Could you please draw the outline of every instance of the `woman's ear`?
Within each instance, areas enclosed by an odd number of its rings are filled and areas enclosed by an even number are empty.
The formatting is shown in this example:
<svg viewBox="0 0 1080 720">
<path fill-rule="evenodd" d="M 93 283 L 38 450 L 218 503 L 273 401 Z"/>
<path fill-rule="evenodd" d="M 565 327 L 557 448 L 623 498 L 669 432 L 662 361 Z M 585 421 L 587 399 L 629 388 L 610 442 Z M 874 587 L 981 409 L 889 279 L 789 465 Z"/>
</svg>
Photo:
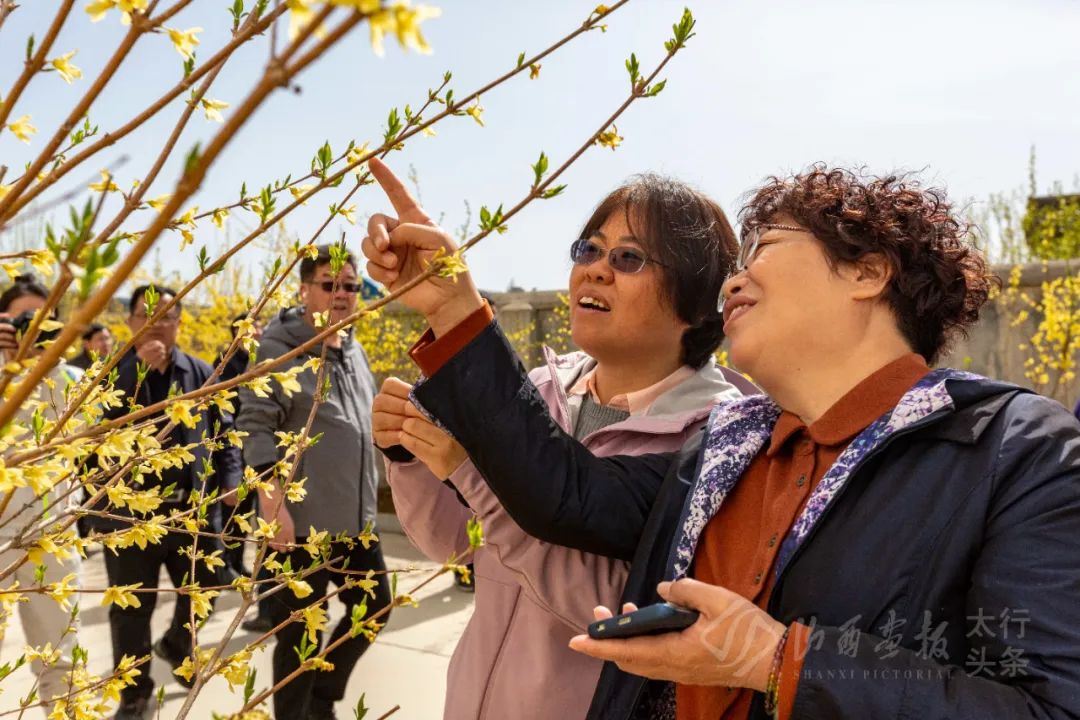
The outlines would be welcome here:
<svg viewBox="0 0 1080 720">
<path fill-rule="evenodd" d="M 852 299 L 859 300 L 875 299 L 884 294 L 893 276 L 893 267 L 883 253 L 868 253 L 849 265 L 847 274 L 849 280 L 853 285 Z"/>
</svg>

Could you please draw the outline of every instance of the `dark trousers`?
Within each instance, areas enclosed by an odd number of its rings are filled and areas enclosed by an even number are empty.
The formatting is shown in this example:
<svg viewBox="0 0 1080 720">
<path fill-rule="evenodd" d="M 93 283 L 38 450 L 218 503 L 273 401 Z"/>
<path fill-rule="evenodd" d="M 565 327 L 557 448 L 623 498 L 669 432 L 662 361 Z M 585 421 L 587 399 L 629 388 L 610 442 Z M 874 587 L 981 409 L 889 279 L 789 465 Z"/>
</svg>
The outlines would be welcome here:
<svg viewBox="0 0 1080 720">
<path fill-rule="evenodd" d="M 226 535 L 237 538 L 244 537 L 245 533 L 241 530 L 235 521 L 235 517 L 250 512 L 258 507 L 258 492 L 251 492 L 243 500 L 239 502 L 234 512 L 232 507 L 221 507 L 224 517 L 224 531 Z M 246 575 L 248 569 L 244 565 L 243 558 L 247 544 L 236 540 L 234 548 L 226 547 L 223 556 L 227 566 L 234 570 L 239 575 Z M 265 599 L 258 604 L 258 616 L 269 618 L 271 613 L 270 607 L 271 599 Z M 272 573 L 261 566 L 255 580 L 265 580 L 272 577 Z"/>
<path fill-rule="evenodd" d="M 192 544 L 192 537 L 170 532 L 157 544 L 148 544 L 144 550 L 134 546 L 118 550 L 115 555 L 109 550 L 103 552 L 109 585 L 130 585 L 141 582 L 143 588 L 157 588 L 161 568 L 163 564 L 175 588 L 191 581 L 191 559 L 178 552 Z M 109 617 L 114 663 L 118 664 L 124 655 L 140 658 L 151 653 L 151 617 L 156 604 L 157 593 L 137 593 L 141 606 L 122 608 L 115 603 L 109 606 Z M 183 654 L 191 654 L 191 633 L 184 625 L 190 622 L 190 598 L 185 594 L 177 594 L 175 608 L 171 623 L 163 638 L 167 645 Z M 150 698 L 154 685 L 147 666 L 135 679 L 135 684 L 121 689 L 121 703 L 129 703 L 139 698 Z M 219 578 L 216 572 L 210 571 L 201 560 L 196 565 L 194 580 L 204 588 L 218 584 Z M 208 554 L 219 546 L 206 538 L 199 538 L 199 547 Z"/>
<path fill-rule="evenodd" d="M 250 512 L 256 508 L 257 492 L 252 491 L 241 501 L 237 505 L 234 513 L 234 508 L 226 506 L 221 508 L 224 520 L 224 531 L 227 536 L 241 538 L 246 536 L 235 521 L 234 517 Z M 238 540 L 232 543 L 234 547 L 226 547 L 222 556 L 227 565 L 239 574 L 244 574 L 243 557 L 247 543 Z M 250 523 L 255 521 L 249 518 Z"/>
<path fill-rule="evenodd" d="M 324 658 L 335 667 L 330 671 L 305 671 L 273 695 L 275 716 L 279 720 L 294 720 L 307 717 L 309 705 L 313 697 L 330 703 L 343 699 L 352 669 L 370 644 L 363 634 L 344 642 Z M 316 603 L 325 596 L 330 584 L 341 587 L 346 577 L 340 573 L 322 569 L 304 577 L 314 592 L 300 600 L 287 587 L 268 599 L 271 606 L 271 618 L 276 625 L 281 622 L 292 612 Z M 278 632 L 273 658 L 273 678 L 275 684 L 299 667 L 300 662 L 296 649 L 306 631 L 304 622 L 292 622 Z M 358 542 L 351 550 L 341 544 L 333 544 L 332 557 L 347 558 L 349 571 L 386 571 L 380 546 L 376 544 L 367 550 Z M 351 627 L 351 607 L 361 603 L 366 593 L 358 586 L 343 591 L 336 597 L 349 608 L 331 634 L 329 643 L 349 634 Z M 374 598 L 367 596 L 367 618 L 391 604 L 389 580 L 385 574 L 375 575 L 379 581 Z M 309 566 L 312 558 L 305 550 L 299 549 L 283 555 L 291 558 L 291 566 L 297 569 Z M 320 633 L 314 644 L 320 649 L 322 637 Z M 386 623 L 388 614 L 380 618 L 379 623 Z M 304 539 L 298 538 L 297 543 L 303 543 Z M 342 566 L 339 559 L 334 565 Z"/>
</svg>

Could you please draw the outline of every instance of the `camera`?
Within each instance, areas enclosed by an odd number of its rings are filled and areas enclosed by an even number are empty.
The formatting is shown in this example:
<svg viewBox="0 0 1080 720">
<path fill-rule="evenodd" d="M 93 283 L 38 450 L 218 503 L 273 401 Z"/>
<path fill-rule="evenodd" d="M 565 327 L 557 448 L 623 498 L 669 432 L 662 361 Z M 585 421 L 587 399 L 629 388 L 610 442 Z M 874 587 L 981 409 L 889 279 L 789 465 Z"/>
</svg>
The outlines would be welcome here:
<svg viewBox="0 0 1080 720">
<path fill-rule="evenodd" d="M 12 318 L 0 318 L 0 323 L 6 324 L 13 327 L 17 335 L 21 336 L 29 329 L 35 315 L 35 311 L 31 310 L 27 310 Z M 43 331 L 43 330 L 38 333 L 36 344 L 40 344 L 54 339 L 58 334 L 58 330 Z"/>
</svg>

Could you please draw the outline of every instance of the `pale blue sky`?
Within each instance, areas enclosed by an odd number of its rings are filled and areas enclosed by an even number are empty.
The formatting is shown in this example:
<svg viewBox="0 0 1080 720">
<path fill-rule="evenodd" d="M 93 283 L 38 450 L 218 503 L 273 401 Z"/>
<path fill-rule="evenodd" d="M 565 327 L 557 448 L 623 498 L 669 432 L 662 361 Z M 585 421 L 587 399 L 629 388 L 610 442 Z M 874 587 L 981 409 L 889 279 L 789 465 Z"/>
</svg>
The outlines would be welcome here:
<svg viewBox="0 0 1080 720">
<path fill-rule="evenodd" d="M 816 1 L 714 0 L 689 4 L 698 19 L 697 35 L 668 68 L 668 87 L 659 97 L 640 102 L 618 124 L 626 143 L 615 152 L 596 147 L 568 172 L 566 196 L 529 207 L 503 235 L 486 239 L 468 259 L 482 287 L 501 291 L 511 279 L 524 287 L 559 288 L 567 283 L 567 248 L 597 200 L 633 172 L 656 170 L 689 181 L 718 200 L 733 218 L 744 193 L 770 174 L 799 169 L 812 161 L 922 170 L 926 178 L 947 186 L 954 197 L 978 199 L 1025 184 L 1030 145 L 1037 147 L 1040 185 L 1072 180 L 1080 168 L 1080 65 L 1080 3 L 1073 0 Z M 258 113 L 221 159 L 196 200 L 203 209 L 235 199 L 242 180 L 251 186 L 305 171 L 316 148 L 327 138 L 336 150 L 354 139 L 376 139 L 390 106 L 419 105 L 448 68 L 459 97 L 510 67 L 520 51 L 536 52 L 582 21 L 596 2 L 471 0 L 441 3 L 443 15 L 424 26 L 434 55 L 403 54 L 394 46 L 380 59 L 368 48 L 366 27 L 358 30 L 300 79 L 302 94 L 278 92 Z M 529 166 L 542 148 L 557 166 L 622 101 L 629 87 L 623 61 L 633 50 L 648 69 L 663 55 L 662 45 L 685 2 L 634 0 L 610 19 L 608 32 L 587 34 L 544 63 L 539 80 L 517 79 L 482 98 L 487 128 L 460 117 L 440 125 L 438 138 L 418 138 L 389 160 L 401 172 L 416 167 L 425 204 L 449 226 L 460 225 L 464 204 L 512 205 L 524 194 L 532 177 Z M 38 77 L 13 114 L 31 113 L 41 133 L 29 148 L 6 132 L 0 135 L 0 162 L 19 167 L 99 70 L 123 30 L 115 14 L 95 25 L 80 11 L 61 35 L 56 52 L 79 48 L 75 61 L 87 76 L 71 87 L 54 75 Z M 104 130 L 119 124 L 180 77 L 180 59 L 164 36 L 145 38 L 90 115 Z M 0 32 L 0 92 L 6 92 L 19 67 L 27 33 L 43 33 L 56 3 L 51 0 L 27 0 Z M 180 110 L 176 105 L 85 170 L 74 174 L 80 181 L 123 152 L 132 157 L 118 176 L 123 184 L 145 171 Z M 205 27 L 200 54 L 207 57 L 226 37 L 225 0 L 196 0 L 171 24 Z M 264 40 L 234 59 L 209 95 L 235 103 L 267 56 Z M 346 186 L 320 195 L 288 221 L 289 230 L 306 239 Z M 170 238 L 161 243 L 161 261 L 190 275 L 194 261 L 174 258 L 176 243 Z M 385 201 L 370 187 L 358 196 L 358 215 L 387 209 Z M 185 148 L 216 129 L 199 116 L 181 142 Z M 151 194 L 169 191 L 178 174 L 175 163 L 165 170 Z M 355 249 L 363 231 L 335 221 L 327 241 L 345 229 Z M 207 222 L 196 240 L 214 247 L 222 240 Z M 236 219 L 251 227 L 251 214 Z"/>
</svg>

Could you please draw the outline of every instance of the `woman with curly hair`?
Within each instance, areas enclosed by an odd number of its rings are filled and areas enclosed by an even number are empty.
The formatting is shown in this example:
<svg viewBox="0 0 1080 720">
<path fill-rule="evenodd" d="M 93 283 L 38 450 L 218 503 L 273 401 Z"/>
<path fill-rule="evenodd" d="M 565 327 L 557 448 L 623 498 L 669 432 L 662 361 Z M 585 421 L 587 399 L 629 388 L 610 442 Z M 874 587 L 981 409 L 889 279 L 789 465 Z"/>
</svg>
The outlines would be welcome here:
<svg viewBox="0 0 1080 720">
<path fill-rule="evenodd" d="M 875 177 L 816 165 L 807 172 L 772 180 L 753 194 L 743 211 L 739 269 L 724 285 L 721 299 L 732 360 L 768 393 L 718 405 L 700 439 L 674 454 L 597 459 L 549 420 L 509 346 L 466 281 L 426 280 L 404 298 L 427 315 L 434 331 L 413 352 L 427 377 L 413 397 L 458 439 L 508 512 L 525 531 L 542 540 L 633 561 L 622 601 L 643 604 L 665 600 L 698 610 L 700 618 L 684 631 L 622 640 L 573 639 L 572 648 L 609 661 L 594 696 L 589 718 L 1076 718 L 1080 711 L 1080 427 L 1063 407 L 1026 389 L 948 368 L 930 369 L 954 339 L 973 324 L 992 287 L 988 269 L 945 197 L 908 176 Z M 371 275 L 394 286 L 412 279 L 438 248 L 453 249 L 446 235 L 430 228 L 365 239 Z M 396 185 L 373 163 L 400 214 L 410 209 Z"/>
</svg>

